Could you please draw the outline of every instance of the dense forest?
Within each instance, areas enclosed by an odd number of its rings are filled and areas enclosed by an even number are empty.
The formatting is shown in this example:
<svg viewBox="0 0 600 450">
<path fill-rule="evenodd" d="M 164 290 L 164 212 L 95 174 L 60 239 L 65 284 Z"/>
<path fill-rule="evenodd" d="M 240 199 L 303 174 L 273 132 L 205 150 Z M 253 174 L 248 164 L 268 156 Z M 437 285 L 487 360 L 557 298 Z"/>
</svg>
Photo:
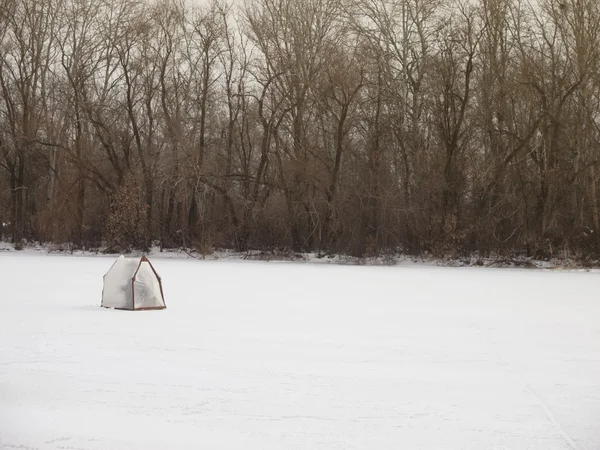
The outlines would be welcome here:
<svg viewBox="0 0 600 450">
<path fill-rule="evenodd" d="M 19 246 L 30 241 L 122 250 L 156 245 L 210 252 L 213 248 L 252 249 L 284 249 L 366 255 L 394 252 L 452 255 L 469 254 L 600 255 L 599 169 L 600 155 L 600 3 L 596 0 L 541 0 L 538 4 L 517 0 L 249 0 L 231 5 L 215 0 L 192 6 L 177 0 L 1 0 L 0 13 L 0 237 Z"/>
</svg>

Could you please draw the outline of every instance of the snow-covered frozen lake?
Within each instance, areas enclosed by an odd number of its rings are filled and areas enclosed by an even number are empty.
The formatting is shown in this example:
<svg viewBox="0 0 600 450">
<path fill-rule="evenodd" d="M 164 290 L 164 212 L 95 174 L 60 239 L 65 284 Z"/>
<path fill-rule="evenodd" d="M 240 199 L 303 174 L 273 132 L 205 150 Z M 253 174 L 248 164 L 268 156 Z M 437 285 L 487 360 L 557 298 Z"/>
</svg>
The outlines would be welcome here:
<svg viewBox="0 0 600 450">
<path fill-rule="evenodd" d="M 133 312 L 100 309 L 102 277 L 115 258 L 6 253 L 0 253 L 0 449 L 238 449 L 242 450 L 335 449 L 517 450 L 600 449 L 600 273 L 425 267 L 366 267 L 305 264 L 151 259 L 163 278 L 167 310 Z"/>
</svg>

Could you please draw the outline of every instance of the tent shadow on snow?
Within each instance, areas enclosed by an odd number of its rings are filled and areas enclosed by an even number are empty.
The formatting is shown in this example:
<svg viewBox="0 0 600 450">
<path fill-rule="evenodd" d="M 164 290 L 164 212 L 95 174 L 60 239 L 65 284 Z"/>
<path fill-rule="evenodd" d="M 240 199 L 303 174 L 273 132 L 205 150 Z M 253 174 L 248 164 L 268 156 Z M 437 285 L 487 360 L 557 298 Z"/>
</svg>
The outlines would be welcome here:
<svg viewBox="0 0 600 450">
<path fill-rule="evenodd" d="M 150 310 L 166 308 L 163 292 L 161 278 L 145 255 L 140 258 L 125 258 L 122 254 L 113 264 L 103 278 L 102 307 L 126 310 Z"/>
</svg>

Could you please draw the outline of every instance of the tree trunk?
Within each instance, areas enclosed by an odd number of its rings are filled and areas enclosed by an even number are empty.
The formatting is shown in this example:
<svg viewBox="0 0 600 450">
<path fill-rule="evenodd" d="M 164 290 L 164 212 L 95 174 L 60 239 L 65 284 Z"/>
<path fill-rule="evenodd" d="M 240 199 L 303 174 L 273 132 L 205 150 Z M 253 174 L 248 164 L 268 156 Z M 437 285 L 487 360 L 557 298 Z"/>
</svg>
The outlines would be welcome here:
<svg viewBox="0 0 600 450">
<path fill-rule="evenodd" d="M 596 172 L 595 168 L 592 164 L 589 168 L 589 186 L 590 202 L 591 206 L 594 231 L 595 239 L 594 237 L 595 250 L 597 253 L 600 252 L 600 218 L 598 204 L 597 200 L 596 177 Z"/>
</svg>

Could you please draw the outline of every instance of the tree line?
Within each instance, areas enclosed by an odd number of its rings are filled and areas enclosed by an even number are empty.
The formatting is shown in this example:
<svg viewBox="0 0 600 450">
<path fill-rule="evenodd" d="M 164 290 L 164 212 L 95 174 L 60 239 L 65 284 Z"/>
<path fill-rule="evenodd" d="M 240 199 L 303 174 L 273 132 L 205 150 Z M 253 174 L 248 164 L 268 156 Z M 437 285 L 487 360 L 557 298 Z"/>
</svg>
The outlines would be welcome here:
<svg viewBox="0 0 600 450">
<path fill-rule="evenodd" d="M 180 0 L 3 0 L 0 6 L 0 237 L 20 245 L 27 241 L 71 243 L 79 247 L 141 248 L 158 243 L 165 247 L 186 247 L 209 253 L 212 248 L 305 250 L 363 255 L 400 251 L 413 254 L 426 251 L 441 255 L 506 253 L 545 257 L 559 254 L 600 255 L 600 219 L 598 196 L 600 141 L 600 6 L 597 0 L 543 0 L 535 4 L 519 0 L 249 0 L 231 5 L 215 0 L 191 7 Z"/>
</svg>

